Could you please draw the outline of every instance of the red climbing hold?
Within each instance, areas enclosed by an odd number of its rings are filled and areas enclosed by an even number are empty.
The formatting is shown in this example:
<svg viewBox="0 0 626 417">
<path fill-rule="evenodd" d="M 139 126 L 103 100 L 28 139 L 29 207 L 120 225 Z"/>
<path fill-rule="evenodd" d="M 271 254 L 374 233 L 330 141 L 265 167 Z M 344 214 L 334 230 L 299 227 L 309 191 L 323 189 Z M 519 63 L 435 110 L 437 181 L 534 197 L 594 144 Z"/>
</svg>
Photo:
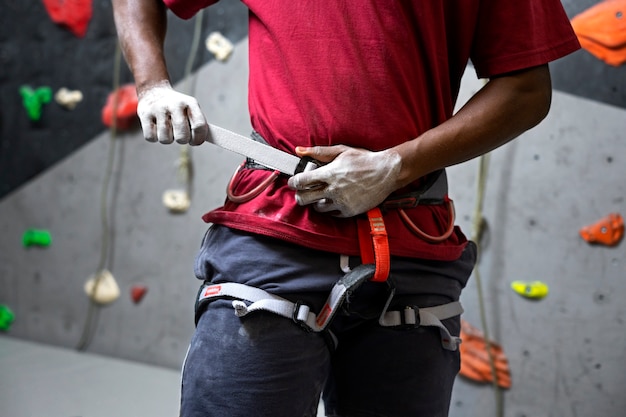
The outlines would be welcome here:
<svg viewBox="0 0 626 417">
<path fill-rule="evenodd" d="M 102 112 L 102 120 L 105 125 L 111 127 L 113 123 L 113 117 L 114 107 L 116 107 L 116 128 L 120 130 L 126 130 L 132 127 L 138 119 L 137 116 L 137 108 L 138 100 L 136 92 L 136 88 L 134 84 L 127 84 L 117 89 L 117 94 L 114 92 L 110 93 Z M 117 95 L 117 103 L 115 103 L 116 99 Z"/>
<path fill-rule="evenodd" d="M 147 293 L 148 289 L 146 286 L 140 285 L 136 285 L 131 288 L 131 297 L 134 303 L 137 304 L 142 300 L 146 293 Z"/>
<path fill-rule="evenodd" d="M 589 243 L 601 244 L 608 246 L 614 246 L 618 244 L 622 238 L 624 233 L 624 221 L 622 217 L 619 213 L 611 213 L 601 219 L 590 225 L 582 227 L 579 231 L 582 238 Z"/>
<path fill-rule="evenodd" d="M 78 37 L 84 37 L 86 33 L 88 26 L 92 16 L 92 0 L 42 0 L 52 21 L 58 24 L 65 26 Z"/>
</svg>

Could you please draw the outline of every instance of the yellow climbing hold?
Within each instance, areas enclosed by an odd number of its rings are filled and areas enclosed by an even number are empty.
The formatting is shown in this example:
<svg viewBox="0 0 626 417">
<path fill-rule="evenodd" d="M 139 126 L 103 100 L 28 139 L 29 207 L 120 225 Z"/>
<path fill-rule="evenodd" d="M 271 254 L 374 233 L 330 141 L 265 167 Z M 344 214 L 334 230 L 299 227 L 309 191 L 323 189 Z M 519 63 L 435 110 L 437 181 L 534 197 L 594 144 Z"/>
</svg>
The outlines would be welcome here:
<svg viewBox="0 0 626 417">
<path fill-rule="evenodd" d="M 543 282 L 539 281 L 513 281 L 511 284 L 511 288 L 517 293 L 527 298 L 540 299 L 544 297 L 548 294 L 549 290 L 548 285 Z"/>
</svg>

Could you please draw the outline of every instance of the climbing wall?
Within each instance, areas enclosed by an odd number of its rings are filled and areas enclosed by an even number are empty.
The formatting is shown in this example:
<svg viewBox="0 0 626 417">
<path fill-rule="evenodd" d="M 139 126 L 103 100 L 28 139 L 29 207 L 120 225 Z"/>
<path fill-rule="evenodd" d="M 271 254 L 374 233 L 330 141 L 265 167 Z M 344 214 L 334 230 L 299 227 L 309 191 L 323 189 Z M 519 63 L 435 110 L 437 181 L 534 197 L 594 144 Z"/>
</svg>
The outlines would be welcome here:
<svg viewBox="0 0 626 417">
<path fill-rule="evenodd" d="M 100 112 L 113 83 L 115 49 L 117 41 L 110 0 L 75 0 L 70 3 L 63 0 L 9 0 L 0 2 L 0 151 L 0 199 L 92 140 L 107 127 L 101 121 Z M 213 31 L 219 31 L 235 43 L 247 35 L 247 8 L 237 0 L 222 0 L 219 4 L 205 11 L 201 24 L 202 41 Z M 195 22 L 182 21 L 169 14 L 165 52 L 168 58 L 170 76 L 175 83 L 184 77 L 194 30 Z M 40 113 L 32 119 L 23 106 L 22 87 L 29 87 L 34 90 L 43 87 L 51 90 L 50 101 L 43 103 Z M 58 104 L 54 96 L 63 89 L 79 92 L 82 98 L 71 108 Z M 213 54 L 203 47 L 195 54 L 192 64 L 193 70 L 215 58 Z M 120 83 L 127 83 L 133 80 L 124 64 L 120 70 Z"/>
<path fill-rule="evenodd" d="M 498 397 L 490 385 L 458 377 L 450 416 L 495 415 L 500 403 L 508 417 L 541 416 L 622 415 L 626 403 L 619 389 L 626 384 L 622 366 L 626 357 L 625 308 L 619 297 L 626 292 L 626 243 L 620 241 L 614 246 L 587 243 L 579 231 L 613 213 L 626 214 L 626 163 L 626 108 L 624 67 L 609 67 L 585 51 L 581 51 L 553 65 L 556 90 L 550 115 L 542 124 L 489 156 L 481 215 L 484 219 L 480 262 L 462 298 L 466 311 L 464 318 L 500 344 L 508 360 L 513 385 Z M 79 149 L 0 201 L 0 303 L 9 306 L 15 315 L 7 336 L 73 349 L 80 345 L 85 351 L 177 369 L 180 365 L 193 327 L 192 302 L 199 283 L 193 276 L 193 259 L 207 226 L 199 217 L 223 201 L 225 185 L 241 158 L 207 144 L 183 154 L 180 147 L 147 144 L 136 129 L 113 136 L 107 131 L 100 133 Z M 178 88 L 192 87 L 210 121 L 243 134 L 250 132 L 246 110 L 247 42 L 236 42 L 232 56 L 225 61 L 213 60 L 199 69 L 191 83 L 179 82 Z M 456 202 L 458 223 L 468 235 L 472 235 L 475 206 L 478 200 L 478 159 L 449 169 L 451 196 Z M 106 264 L 119 286 L 119 299 L 92 311 L 84 287 L 101 262 L 106 247 Z M 191 189 L 190 210 L 173 215 L 162 203 L 164 191 Z M 550 290 L 544 298 L 530 299 L 512 290 L 513 281 L 540 281 Z M 47 246 L 24 246 L 24 233 L 30 229 L 48 232 L 51 240 Z M 470 67 L 463 82 L 461 104 L 482 86 Z M 190 155 L 195 171 L 191 185 L 181 180 L 179 166 Z M 594 2 L 564 2 L 567 8 L 577 13 Z M 147 288 L 142 298 L 133 297 L 133 289 Z M 102 196 L 109 165 L 108 198 Z M 573 87 L 584 89 L 584 80 L 594 87 L 571 94 Z M 479 276 L 484 302 L 479 302 Z M 479 312 L 485 308 L 486 329 Z"/>
<path fill-rule="evenodd" d="M 505 391 L 502 400 L 507 417 L 544 416 L 620 415 L 626 407 L 626 400 L 621 392 L 626 381 L 623 364 L 626 359 L 626 308 L 621 298 L 626 292 L 626 244 L 621 241 L 614 246 L 587 243 L 580 235 L 580 229 L 596 223 L 611 213 L 626 214 L 626 111 L 556 91 L 550 115 L 536 128 L 490 155 L 484 193 L 482 216 L 486 225 L 480 242 L 481 258 L 477 268 L 481 279 L 488 326 L 492 338 L 501 344 L 509 361 L 512 380 L 512 387 Z M 449 169 L 451 193 L 457 204 L 459 225 L 472 236 L 475 207 L 478 197 L 478 159 Z M 455 389 L 451 416 L 494 415 L 497 402 L 491 385 L 478 384 L 461 377 Z M 477 280 L 475 273 L 462 298 L 466 312 L 463 317 L 473 325 L 482 328 Z M 511 284 L 516 281 L 540 281 L 549 287 L 548 295 L 539 299 L 529 299 L 513 291 Z M 466 75 L 464 94 L 480 89 L 480 84 Z"/>
<path fill-rule="evenodd" d="M 187 184 L 181 181 L 179 174 L 182 147 L 147 143 L 137 129 L 120 133 L 114 139 L 106 132 L 23 188 L 0 202 L 0 292 L 3 303 L 8 303 L 16 317 L 10 335 L 72 348 L 80 345 L 84 335 L 94 333 L 87 349 L 94 352 L 178 368 L 184 355 L 193 325 L 193 300 L 199 283 L 193 275 L 193 259 L 207 226 L 200 218 L 205 211 L 222 203 L 226 182 L 242 158 L 208 144 L 192 149 L 190 155 L 194 168 L 191 208 L 184 213 L 172 214 L 163 204 L 163 193 L 169 190 L 187 190 Z M 228 62 L 217 61 L 201 69 L 197 77 L 205 81 L 196 84 L 196 93 L 206 114 L 216 124 L 247 134 L 250 130 L 246 109 L 247 50 L 245 43 L 237 47 Z M 89 302 L 84 289 L 85 283 L 99 268 L 103 250 L 108 245 L 106 264 L 120 287 L 120 297 L 116 302 L 96 310 L 87 327 Z M 50 232 L 52 242 L 48 247 L 23 246 L 24 233 L 30 229 Z M 139 303 L 132 301 L 132 287 L 145 286 L 148 290 Z M 109 197 L 103 200 L 102 193 L 109 164 L 112 172 L 109 181 Z M 103 217 L 102 204 L 107 207 Z"/>
</svg>

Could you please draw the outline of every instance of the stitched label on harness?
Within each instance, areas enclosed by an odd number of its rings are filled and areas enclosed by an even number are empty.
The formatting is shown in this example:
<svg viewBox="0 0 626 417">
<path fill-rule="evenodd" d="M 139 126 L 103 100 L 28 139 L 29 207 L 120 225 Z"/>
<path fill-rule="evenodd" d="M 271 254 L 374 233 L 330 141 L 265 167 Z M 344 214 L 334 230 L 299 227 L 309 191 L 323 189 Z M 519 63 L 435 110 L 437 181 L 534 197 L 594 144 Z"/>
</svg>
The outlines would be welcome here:
<svg viewBox="0 0 626 417">
<path fill-rule="evenodd" d="M 319 327 L 323 327 L 324 324 L 327 320 L 329 316 L 332 311 L 332 309 L 329 304 L 325 304 L 317 318 L 316 323 Z"/>
<path fill-rule="evenodd" d="M 214 296 L 220 293 L 221 291 L 221 285 L 213 285 L 215 286 L 210 286 L 205 289 L 202 294 L 201 299 L 204 298 Z"/>
</svg>

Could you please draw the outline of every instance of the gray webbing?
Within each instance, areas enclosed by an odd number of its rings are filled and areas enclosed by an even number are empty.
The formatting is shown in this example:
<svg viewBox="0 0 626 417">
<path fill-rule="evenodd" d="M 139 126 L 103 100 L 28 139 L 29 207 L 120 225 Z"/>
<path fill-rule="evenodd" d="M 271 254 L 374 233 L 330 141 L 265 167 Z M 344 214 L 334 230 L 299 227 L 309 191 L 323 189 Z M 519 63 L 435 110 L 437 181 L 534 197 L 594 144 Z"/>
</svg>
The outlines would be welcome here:
<svg viewBox="0 0 626 417">
<path fill-rule="evenodd" d="M 263 165 L 269 168 L 277 170 L 288 175 L 293 175 L 301 171 L 305 171 L 316 168 L 316 164 L 309 162 L 298 157 L 260 142 L 235 133 L 215 125 L 209 124 L 209 137 L 207 141 L 228 150 L 250 158 Z"/>
<path fill-rule="evenodd" d="M 294 303 L 282 297 L 267 292 L 261 289 L 237 283 L 226 283 L 207 285 L 200 291 L 198 302 L 209 302 L 216 299 L 233 298 L 232 304 L 238 317 L 243 317 L 255 311 L 267 311 L 288 318 L 314 332 L 321 332 L 326 328 L 345 299 L 349 295 L 365 281 L 372 277 L 373 265 L 360 265 L 352 270 L 335 284 L 325 304 L 318 315 L 311 311 L 309 305 Z M 423 308 L 407 307 L 402 311 L 386 311 L 393 296 L 392 292 L 379 319 L 379 324 L 384 327 L 405 326 L 434 326 L 440 330 L 442 345 L 445 349 L 453 351 L 457 349 L 460 342 L 459 338 L 451 335 L 441 321 L 453 317 L 460 315 L 463 311 L 461 304 L 457 301 L 438 306 Z"/>
</svg>

